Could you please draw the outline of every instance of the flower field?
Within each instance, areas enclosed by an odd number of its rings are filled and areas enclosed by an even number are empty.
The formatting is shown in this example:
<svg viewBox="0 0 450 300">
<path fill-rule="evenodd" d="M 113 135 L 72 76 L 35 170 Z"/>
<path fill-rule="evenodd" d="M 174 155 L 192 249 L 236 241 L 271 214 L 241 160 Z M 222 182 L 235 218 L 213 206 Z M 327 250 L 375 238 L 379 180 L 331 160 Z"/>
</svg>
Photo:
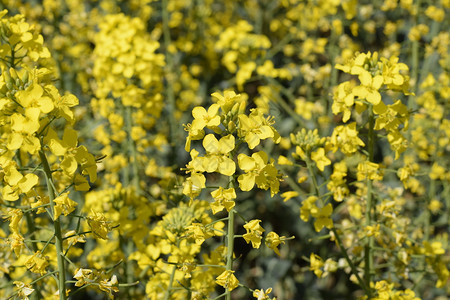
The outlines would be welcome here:
<svg viewBox="0 0 450 300">
<path fill-rule="evenodd" d="M 1 0 L 0 9 L 0 299 L 148 299 L 153 300 L 248 299 L 309 300 L 332 299 L 414 300 L 423 299 L 444 300 L 450 298 L 450 48 L 450 0 L 255 0 L 233 1 L 203 0 Z"/>
</svg>

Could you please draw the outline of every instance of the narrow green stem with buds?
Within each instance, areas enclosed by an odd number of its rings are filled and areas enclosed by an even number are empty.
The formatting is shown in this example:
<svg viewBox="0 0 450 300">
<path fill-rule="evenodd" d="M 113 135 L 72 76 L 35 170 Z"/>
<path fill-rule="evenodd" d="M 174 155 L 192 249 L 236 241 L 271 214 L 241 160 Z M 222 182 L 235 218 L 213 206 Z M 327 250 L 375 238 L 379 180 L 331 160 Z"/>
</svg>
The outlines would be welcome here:
<svg viewBox="0 0 450 300">
<path fill-rule="evenodd" d="M 60 300 L 66 300 L 65 274 L 65 263 L 63 247 L 63 242 L 61 229 L 61 225 L 59 217 L 55 219 L 53 214 L 53 220 L 55 240 L 56 251 L 57 255 L 58 275 L 58 284 L 59 296 Z M 47 159 L 45 154 L 42 149 L 39 154 L 44 171 L 49 197 L 51 210 L 54 215 L 54 201 L 56 194 L 54 187 L 51 170 Z"/>
</svg>

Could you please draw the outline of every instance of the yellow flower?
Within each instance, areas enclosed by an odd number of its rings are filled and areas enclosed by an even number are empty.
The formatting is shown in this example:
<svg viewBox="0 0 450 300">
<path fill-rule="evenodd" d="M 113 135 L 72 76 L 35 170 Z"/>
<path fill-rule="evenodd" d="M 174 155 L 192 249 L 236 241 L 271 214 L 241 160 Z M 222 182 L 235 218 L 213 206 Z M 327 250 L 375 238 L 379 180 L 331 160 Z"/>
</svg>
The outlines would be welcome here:
<svg viewBox="0 0 450 300">
<path fill-rule="evenodd" d="M 315 218 L 314 225 L 315 229 L 317 232 L 321 231 L 323 227 L 326 227 L 330 229 L 333 227 L 333 222 L 331 218 L 330 217 L 333 211 L 333 208 L 330 202 L 327 205 L 322 208 L 314 207 L 311 210 L 311 216 Z"/>
<path fill-rule="evenodd" d="M 26 151 L 31 154 L 35 154 L 39 150 L 41 146 L 39 139 L 34 135 L 38 130 L 40 126 L 39 120 L 40 112 L 39 108 L 27 108 L 24 115 L 16 113 L 11 116 L 11 133 L 8 137 L 8 141 L 6 145 L 9 150 L 16 150 L 20 148 Z"/>
<path fill-rule="evenodd" d="M 312 208 L 316 208 L 315 202 L 319 199 L 315 196 L 310 196 L 302 202 L 302 205 L 300 209 L 300 218 L 305 222 L 307 222 L 309 220 Z"/>
<path fill-rule="evenodd" d="M 28 296 L 32 294 L 34 290 L 29 284 L 26 284 L 20 281 L 14 281 L 13 284 L 16 285 L 17 291 L 17 297 L 18 297 L 22 300 L 29 300 Z"/>
<path fill-rule="evenodd" d="M 187 233 L 188 236 L 194 239 L 196 244 L 200 245 L 207 239 L 213 236 L 214 236 L 214 234 L 213 230 L 200 223 L 192 223 L 192 224 L 186 227 Z"/>
<path fill-rule="evenodd" d="M 289 199 L 294 198 L 300 195 L 299 194 L 299 193 L 295 191 L 290 191 L 286 192 L 282 194 L 281 193 L 281 197 L 282 197 L 284 202 L 288 201 Z"/>
<path fill-rule="evenodd" d="M 227 270 L 222 273 L 216 278 L 216 282 L 219 286 L 220 285 L 229 291 L 231 291 L 235 289 L 239 285 L 239 281 L 237 279 L 234 274 L 234 271 L 231 270 Z"/>
<path fill-rule="evenodd" d="M 265 242 L 266 246 L 273 250 L 279 257 L 280 255 L 280 253 L 277 247 L 281 244 L 285 244 L 286 237 L 284 236 L 280 237 L 277 233 L 273 232 L 269 232 L 271 233 L 268 233 L 265 239 Z M 295 238 L 293 237 L 289 238 L 291 239 Z"/>
<path fill-rule="evenodd" d="M 379 104 L 381 100 L 381 96 L 379 90 L 383 84 L 383 76 L 377 75 L 373 77 L 369 72 L 364 70 L 359 75 L 359 79 L 362 85 L 355 87 L 354 92 L 359 98 L 364 99 L 371 103 L 375 105 Z"/>
<path fill-rule="evenodd" d="M 333 131 L 330 141 L 332 145 L 332 149 L 335 153 L 339 149 L 343 153 L 347 155 L 353 153 L 357 151 L 359 147 L 361 147 L 365 145 L 363 141 L 358 137 L 358 132 L 356 128 L 356 122 L 345 125 L 337 126 Z"/>
<path fill-rule="evenodd" d="M 78 135 L 76 131 L 71 128 L 65 127 L 62 140 L 58 139 L 56 132 L 50 129 L 46 137 L 48 141 L 50 150 L 57 156 L 63 156 L 63 160 L 61 162 L 61 167 L 66 174 L 70 176 L 73 176 L 78 167 L 79 164 L 83 175 L 88 174 L 92 183 L 97 180 L 97 168 L 95 159 L 92 154 L 90 154 L 85 146 L 77 146 L 78 142 Z"/>
<path fill-rule="evenodd" d="M 357 180 L 360 181 L 365 179 L 374 180 L 382 180 L 383 178 L 382 174 L 379 170 L 379 165 L 375 163 L 367 161 L 358 164 L 357 169 Z"/>
<path fill-rule="evenodd" d="M 110 223 L 103 214 L 99 212 L 91 211 L 92 215 L 87 217 L 88 224 L 90 227 L 94 236 L 103 239 L 107 240 L 107 235 L 112 229 Z"/>
<path fill-rule="evenodd" d="M 443 203 L 436 199 L 432 199 L 429 204 L 428 207 L 429 210 L 434 214 L 438 214 L 441 209 L 443 205 Z"/>
<path fill-rule="evenodd" d="M 38 184 L 39 178 L 37 175 L 30 173 L 24 176 L 19 172 L 18 172 L 14 163 L 11 163 L 4 166 L 3 167 L 5 175 L 4 176 L 4 180 L 5 184 L 2 190 L 2 196 L 4 200 L 10 201 L 14 201 L 18 199 L 21 193 L 28 193 L 34 186 Z"/>
<path fill-rule="evenodd" d="M 225 92 L 224 90 L 223 97 L 220 93 L 216 92 L 212 94 L 213 100 L 216 100 L 218 105 L 220 105 L 221 108 L 224 114 L 228 114 L 228 112 L 233 111 L 240 113 L 244 113 L 246 104 L 245 98 L 244 96 L 240 94 L 236 94 L 235 92 L 230 90 L 226 90 Z"/>
<path fill-rule="evenodd" d="M 71 200 L 68 196 L 70 192 L 66 192 L 55 198 L 53 201 L 56 205 L 54 207 L 54 220 L 58 219 L 62 212 L 65 216 L 66 216 L 76 209 L 74 208 L 78 205 L 75 201 Z"/>
<path fill-rule="evenodd" d="M 99 289 L 103 291 L 107 292 L 110 299 L 114 299 L 114 297 L 113 293 L 115 293 L 119 292 L 118 285 L 117 275 L 113 275 L 110 280 L 105 279 L 100 281 L 99 284 Z"/>
<path fill-rule="evenodd" d="M 286 157 L 282 155 L 281 154 L 278 158 L 277 163 L 280 165 L 286 165 L 291 166 L 295 164 Z"/>
<path fill-rule="evenodd" d="M 27 87 L 26 90 L 18 91 L 15 95 L 17 102 L 21 104 L 24 108 L 28 108 L 33 107 L 39 108 L 39 111 L 43 113 L 47 113 L 51 112 L 54 108 L 54 104 L 51 98 L 47 96 L 44 96 L 44 90 L 39 84 L 35 83 Z"/>
<path fill-rule="evenodd" d="M 202 130 L 206 127 L 210 129 L 214 129 L 220 125 L 220 116 L 218 115 L 218 111 L 221 105 L 216 104 L 212 104 L 208 109 L 208 111 L 204 108 L 200 106 L 196 107 L 192 110 L 192 114 L 194 118 L 191 127 L 193 131 L 198 131 Z"/>
<path fill-rule="evenodd" d="M 74 245 L 77 243 L 85 243 L 86 241 L 85 235 L 83 235 L 77 234 L 75 230 L 69 230 L 64 236 L 65 239 L 64 240 L 70 245 Z"/>
<path fill-rule="evenodd" d="M 445 249 L 443 247 L 441 242 L 437 241 L 432 241 L 431 243 L 427 241 L 423 241 L 424 248 L 422 251 L 425 255 L 430 256 L 442 255 L 445 253 Z"/>
<path fill-rule="evenodd" d="M 203 146 L 205 149 L 207 154 L 203 159 L 203 166 L 207 173 L 218 172 L 224 175 L 229 176 L 234 175 L 236 168 L 234 161 L 227 156 L 235 147 L 235 139 L 233 135 L 229 135 L 222 137 L 219 141 L 215 138 L 214 134 L 207 134 L 203 140 Z"/>
<path fill-rule="evenodd" d="M 38 273 L 42 275 L 46 273 L 46 268 L 49 264 L 48 260 L 47 258 L 42 256 L 39 250 L 37 252 L 30 256 L 25 263 L 25 265 L 31 272 Z"/>
<path fill-rule="evenodd" d="M 323 261 L 321 257 L 313 253 L 311 253 L 310 258 L 310 270 L 315 272 L 313 273 L 320 279 L 323 273 L 323 269 L 322 271 L 321 269 L 324 265 Z"/>
<path fill-rule="evenodd" d="M 252 295 L 258 300 L 270 300 L 269 295 L 272 291 L 272 288 L 268 288 L 265 292 L 264 289 L 260 290 L 256 289 L 253 293 Z"/>
<path fill-rule="evenodd" d="M 446 177 L 446 169 L 442 166 L 435 162 L 432 166 L 429 175 L 430 179 L 435 180 L 444 180 Z"/>
<path fill-rule="evenodd" d="M 235 202 L 232 200 L 236 199 L 236 194 L 234 188 L 224 189 L 222 188 L 224 187 L 219 187 L 218 189 L 211 192 L 211 196 L 213 197 L 215 201 L 214 202 L 210 204 L 212 210 L 214 215 L 215 213 L 222 211 L 225 207 L 228 212 L 235 206 Z"/>
<path fill-rule="evenodd" d="M 23 216 L 23 214 L 22 210 L 18 209 L 13 209 L 9 211 L 8 214 L 5 219 L 9 221 L 9 227 L 11 231 L 12 232 L 18 234 L 19 234 L 19 223 L 21 220 Z"/>
<path fill-rule="evenodd" d="M 79 102 L 78 98 L 72 94 L 68 94 L 61 97 L 57 91 L 55 91 L 56 101 L 54 102 L 56 114 L 57 116 L 61 116 L 69 122 L 69 124 L 73 124 L 75 121 L 74 114 L 72 110 L 71 111 L 71 107 L 78 106 Z"/>
<path fill-rule="evenodd" d="M 183 194 L 188 196 L 192 199 L 196 197 L 201 193 L 202 189 L 206 187 L 206 179 L 204 175 L 200 173 L 192 173 L 190 177 L 189 176 L 183 184 Z"/>
<path fill-rule="evenodd" d="M 316 162 L 316 164 L 318 168 L 320 171 L 324 171 L 324 167 L 331 164 L 331 162 L 325 155 L 325 149 L 321 147 L 315 151 L 311 153 L 311 159 Z"/>
<path fill-rule="evenodd" d="M 91 269 L 87 269 L 77 268 L 74 273 L 76 274 L 72 277 L 78 281 L 75 284 L 75 286 L 80 287 L 88 283 L 90 283 L 91 280 L 93 280 L 93 272 Z"/>
<path fill-rule="evenodd" d="M 249 116 L 241 113 L 238 117 L 239 121 L 238 132 L 239 137 L 244 138 L 248 145 L 250 149 L 254 149 L 258 144 L 259 146 L 260 141 L 271 137 L 276 144 L 281 140 L 281 138 L 277 131 L 271 126 L 274 122 L 269 118 L 265 119 L 262 112 L 257 109 L 253 109 Z"/>
<path fill-rule="evenodd" d="M 408 147 L 408 141 L 400 132 L 396 131 L 392 131 L 388 133 L 387 138 L 390 145 L 391 149 L 395 151 L 395 159 L 398 159 L 401 153 L 403 153 Z"/>
<path fill-rule="evenodd" d="M 265 230 L 258 224 L 262 221 L 258 220 L 254 219 L 256 220 L 252 220 L 244 225 L 243 227 L 246 229 L 247 233 L 243 235 L 243 237 L 247 243 L 252 243 L 252 247 L 255 248 L 259 248 L 261 243 L 262 235 L 262 234 Z"/>
<path fill-rule="evenodd" d="M 6 241 L 6 243 L 10 245 L 11 251 L 12 249 L 18 258 L 20 254 L 23 248 L 24 249 L 25 247 L 24 240 L 23 236 L 20 235 L 20 233 L 13 232 L 8 238 Z"/>
<path fill-rule="evenodd" d="M 374 129 L 379 130 L 383 128 L 387 130 L 392 131 L 398 130 L 398 126 L 407 122 L 408 116 L 408 110 L 406 106 L 402 104 L 401 100 L 397 100 L 394 104 L 386 106 L 380 102 L 384 108 L 377 111 L 374 106 L 374 113 L 380 114 L 376 120 Z"/>
<path fill-rule="evenodd" d="M 268 157 L 266 153 L 262 151 L 258 151 L 260 152 L 253 153 L 251 157 L 248 156 L 242 153 L 238 155 L 238 163 L 240 168 L 246 172 L 246 173 L 239 176 L 238 179 L 239 185 L 242 191 L 250 191 L 254 187 L 255 183 L 260 188 L 266 190 L 270 188 L 272 196 L 279 192 L 279 180 L 280 182 L 278 171 L 273 164 L 273 158 L 269 164 L 268 161 Z"/>
</svg>

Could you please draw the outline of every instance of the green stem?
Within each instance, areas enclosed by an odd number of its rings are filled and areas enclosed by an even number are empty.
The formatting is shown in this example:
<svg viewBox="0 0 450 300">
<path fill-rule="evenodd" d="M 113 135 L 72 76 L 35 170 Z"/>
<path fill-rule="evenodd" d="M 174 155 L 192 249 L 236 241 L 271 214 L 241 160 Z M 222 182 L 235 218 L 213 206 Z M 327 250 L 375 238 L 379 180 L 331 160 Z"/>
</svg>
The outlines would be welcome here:
<svg viewBox="0 0 450 300">
<path fill-rule="evenodd" d="M 139 174 L 138 159 L 136 143 L 133 139 L 131 134 L 133 125 L 132 112 L 132 107 L 126 106 L 124 108 L 125 118 L 125 122 L 128 140 L 128 153 L 130 164 L 130 170 L 128 174 L 132 173 L 131 176 L 126 183 L 126 188 L 130 183 L 133 187 L 138 198 L 141 194 Z M 125 262 L 125 266 L 127 282 L 134 282 L 134 270 L 132 261 L 127 259 Z M 122 243 L 125 243 L 126 251 L 129 257 L 134 250 L 134 244 L 132 239 L 124 240 Z M 132 299 L 132 290 L 127 288 L 127 297 Z"/>
<path fill-rule="evenodd" d="M 372 296 L 372 292 L 370 288 L 370 284 L 368 287 L 362 278 L 360 277 L 355 265 L 354 265 L 352 261 L 348 255 L 347 251 L 345 248 L 335 227 L 331 229 L 335 236 L 336 241 L 340 249 L 342 254 L 343 254 L 345 259 L 349 265 L 353 274 L 355 275 L 359 284 L 364 290 L 369 298 L 369 300 Z"/>
<path fill-rule="evenodd" d="M 129 154 L 131 161 L 132 176 L 131 181 L 135 189 L 136 194 L 138 195 L 140 194 L 139 173 L 138 163 L 137 159 L 138 157 L 137 153 L 136 144 L 131 135 L 133 123 L 132 120 L 132 114 L 131 107 L 126 105 L 125 110 L 125 117 L 127 129 L 128 143 L 128 148 Z"/>
<path fill-rule="evenodd" d="M 364 277 L 366 285 L 369 286 L 372 279 L 372 275 L 374 272 L 374 261 L 373 252 L 374 242 L 374 238 L 375 237 L 371 236 L 366 240 L 366 244 L 364 250 L 365 268 L 364 273 Z M 369 161 L 372 162 L 374 161 L 374 151 L 376 139 L 374 128 L 374 114 L 372 105 L 370 105 L 369 110 L 369 117 L 368 140 L 368 145 Z M 372 180 L 368 179 L 366 180 L 367 187 L 367 196 L 365 216 L 365 226 L 370 226 L 372 223 L 372 211 L 374 206 L 373 191 L 373 187 Z"/>
<path fill-rule="evenodd" d="M 233 208 L 229 213 L 228 218 L 227 239 L 227 244 L 226 266 L 226 270 L 232 270 L 233 257 L 234 241 L 234 222 L 235 212 Z M 231 293 L 227 288 L 226 290 L 226 300 L 230 300 L 231 298 Z"/>
<path fill-rule="evenodd" d="M 61 230 L 61 225 L 59 217 L 53 220 L 54 229 L 56 252 L 57 257 L 58 273 L 58 282 L 59 296 L 60 300 L 66 300 L 65 273 L 65 264 L 63 246 L 63 242 Z M 50 202 L 51 210 L 54 215 L 54 201 L 56 193 L 53 183 L 52 174 L 48 161 L 45 154 L 43 150 L 39 150 L 39 155 L 43 166 Z"/>
<path fill-rule="evenodd" d="M 175 274 L 177 267 L 178 266 L 174 265 L 171 273 L 168 287 L 166 291 L 165 298 L 163 299 L 168 300 L 169 300 L 172 292 L 174 279 L 175 278 Z"/>
<path fill-rule="evenodd" d="M 306 156 L 306 160 L 305 160 L 311 179 L 313 183 L 313 186 L 311 187 L 311 191 L 312 193 L 313 191 L 320 200 L 320 191 L 315 174 L 313 168 L 312 162 L 310 158 L 309 157 L 310 153 L 307 153 Z"/>
</svg>

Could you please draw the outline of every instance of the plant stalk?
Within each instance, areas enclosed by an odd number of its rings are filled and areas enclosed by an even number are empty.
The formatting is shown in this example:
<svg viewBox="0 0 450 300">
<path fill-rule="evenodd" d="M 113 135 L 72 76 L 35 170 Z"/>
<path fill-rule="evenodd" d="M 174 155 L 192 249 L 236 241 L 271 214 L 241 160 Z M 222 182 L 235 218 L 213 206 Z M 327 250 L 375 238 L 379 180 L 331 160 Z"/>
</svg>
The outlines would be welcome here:
<svg viewBox="0 0 450 300">
<path fill-rule="evenodd" d="M 63 247 L 63 241 L 62 237 L 61 228 L 60 218 L 59 217 L 53 220 L 54 227 L 55 243 L 57 256 L 58 274 L 58 284 L 59 296 L 60 300 L 66 300 L 65 273 L 65 263 Z M 48 161 L 45 154 L 43 150 L 39 150 L 39 154 L 44 171 L 46 180 L 46 184 L 48 189 L 49 199 L 52 214 L 54 214 L 54 201 L 56 193 L 54 189 L 52 175 Z"/>
</svg>

